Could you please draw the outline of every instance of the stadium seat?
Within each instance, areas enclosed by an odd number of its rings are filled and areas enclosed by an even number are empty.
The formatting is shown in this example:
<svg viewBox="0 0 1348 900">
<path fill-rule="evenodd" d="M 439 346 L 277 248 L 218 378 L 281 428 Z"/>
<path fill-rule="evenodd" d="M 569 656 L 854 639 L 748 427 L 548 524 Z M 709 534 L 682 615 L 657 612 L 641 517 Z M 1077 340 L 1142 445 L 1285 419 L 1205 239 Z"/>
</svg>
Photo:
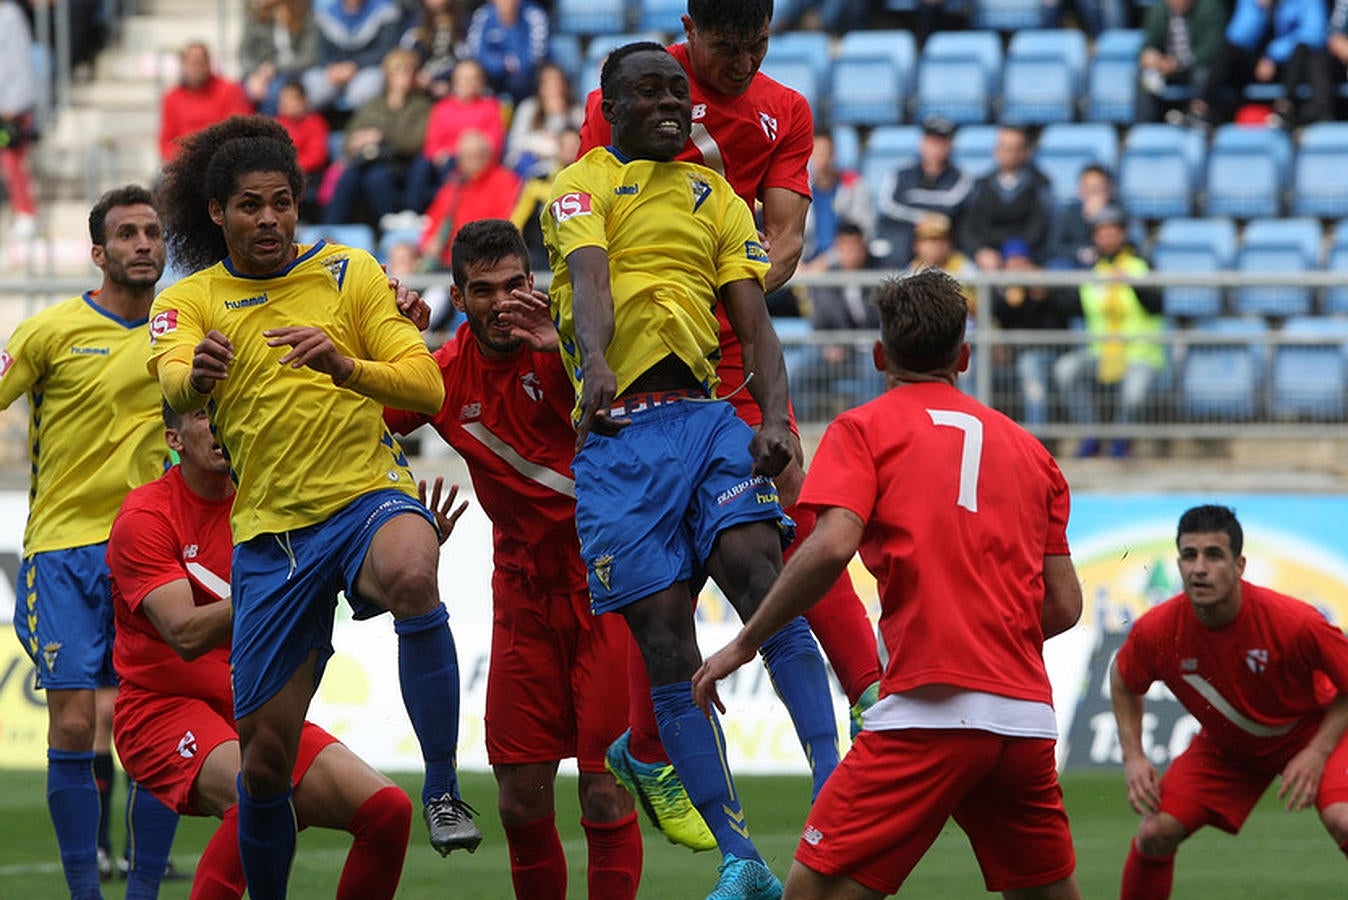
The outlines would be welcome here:
<svg viewBox="0 0 1348 900">
<path fill-rule="evenodd" d="M 1062 205 L 1076 198 L 1076 181 L 1081 169 L 1088 165 L 1098 164 L 1113 173 L 1117 166 L 1118 151 L 1116 135 L 1112 127 L 1103 123 L 1055 123 L 1047 126 L 1040 135 L 1035 156 L 1036 164 L 1052 183 L 1055 200 Z"/>
<path fill-rule="evenodd" d="M 573 85 L 579 79 L 584 58 L 579 37 L 573 34 L 560 32 L 555 32 L 549 36 L 549 47 L 548 58 L 563 69 Z"/>
<path fill-rule="evenodd" d="M 1072 121 L 1076 115 L 1086 57 L 1085 37 L 1080 31 L 1064 29 L 1031 29 L 1017 32 L 1011 39 L 1003 73 L 1002 103 L 1000 120 L 1006 124 L 1033 125 Z"/>
<path fill-rule="evenodd" d="M 686 11 L 686 0 L 641 0 L 637 21 L 637 27 L 643 30 L 658 31 L 672 38 L 680 39 L 683 35 L 681 17 Z"/>
<path fill-rule="evenodd" d="M 999 125 L 967 125 L 957 130 L 952 142 L 951 158 L 953 163 L 963 171 L 976 178 L 991 172 L 995 167 L 994 150 Z"/>
<path fill-rule="evenodd" d="M 1201 187 L 1200 162 L 1206 149 L 1202 136 L 1196 132 L 1167 124 L 1143 124 L 1132 127 L 1126 139 L 1120 162 L 1117 181 L 1120 200 L 1130 215 L 1154 219 L 1189 216 L 1192 212 L 1194 192 Z"/>
<path fill-rule="evenodd" d="M 1334 231 L 1326 267 L 1330 271 L 1348 273 L 1348 218 L 1340 221 Z M 1323 308 L 1328 315 L 1348 314 L 1348 285 L 1340 287 L 1333 287 L 1326 290 Z"/>
<path fill-rule="evenodd" d="M 1178 412 L 1192 421 L 1229 420 L 1244 421 L 1254 418 L 1261 405 L 1259 395 L 1263 380 L 1264 344 L 1248 338 L 1266 333 L 1267 329 L 1262 320 L 1239 318 L 1217 318 L 1201 321 L 1198 326 L 1198 331 L 1227 333 L 1245 338 L 1242 342 L 1230 344 L 1203 343 L 1189 346 L 1185 354 L 1179 383 Z"/>
<path fill-rule="evenodd" d="M 626 25 L 626 13 L 627 3 L 623 0 L 556 0 L 552 13 L 552 27 L 556 32 L 587 36 L 621 31 Z"/>
<path fill-rule="evenodd" d="M 828 118 L 822 113 L 825 96 L 822 92 L 823 83 L 813 63 L 803 57 L 789 56 L 775 56 L 770 52 L 759 69 L 769 77 L 799 92 L 809 103 L 817 120 Z"/>
<path fill-rule="evenodd" d="M 836 123 L 870 126 L 896 124 L 902 121 L 904 98 L 902 75 L 895 61 L 880 57 L 840 58 L 835 62 L 831 75 L 830 102 L 831 120 Z"/>
<path fill-rule="evenodd" d="M 1002 50 L 998 35 L 991 31 L 964 31 L 960 32 L 939 32 L 930 36 L 924 48 L 918 69 L 916 118 L 920 120 L 929 115 L 940 114 L 960 124 L 987 122 L 993 102 L 999 97 L 1002 65 Z"/>
<path fill-rule="evenodd" d="M 974 28 L 1013 32 L 1025 29 L 1036 29 L 1044 23 L 1044 8 L 1042 0 L 974 0 Z"/>
<path fill-rule="evenodd" d="M 918 147 L 922 132 L 920 126 L 910 125 L 876 127 L 867 138 L 860 168 L 862 178 L 872 190 L 877 200 L 892 186 L 891 180 L 898 170 L 913 164 L 918 160 Z"/>
<path fill-rule="evenodd" d="M 1279 215 L 1292 153 L 1290 140 L 1283 132 L 1272 129 L 1257 129 L 1227 124 L 1217 129 L 1213 137 L 1207 168 L 1207 197 L 1206 210 L 1209 215 L 1227 215 L 1239 218 L 1269 217 Z"/>
<path fill-rule="evenodd" d="M 1107 29 L 1097 37 L 1087 77 L 1086 100 L 1086 120 L 1122 124 L 1132 123 L 1135 116 L 1138 63 L 1143 37 L 1141 30 Z"/>
<path fill-rule="evenodd" d="M 1271 416 L 1278 418 L 1306 418 L 1318 420 L 1343 419 L 1345 410 L 1344 398 L 1345 386 L 1348 382 L 1348 320 L 1316 316 L 1291 317 L 1283 324 L 1282 333 L 1289 335 L 1313 335 L 1324 339 L 1324 343 L 1279 345 L 1274 351 L 1270 369 L 1269 401 Z"/>
<path fill-rule="evenodd" d="M 1236 259 L 1236 270 L 1246 272 L 1305 272 L 1317 269 L 1320 254 L 1321 228 L 1315 219 L 1255 219 L 1247 225 Z M 1285 286 L 1246 286 L 1238 289 L 1235 298 L 1235 311 L 1239 314 L 1283 317 L 1309 314 L 1311 310 L 1313 291 L 1308 287 Z"/>
<path fill-rule="evenodd" d="M 1167 219 L 1160 227 L 1151 254 L 1153 265 L 1158 271 L 1193 273 L 1218 271 L 1231 268 L 1237 247 L 1235 224 L 1230 218 Z M 1202 286 L 1175 286 L 1163 288 L 1163 311 L 1166 316 L 1202 318 L 1219 316 L 1223 310 L 1222 288 Z"/>
<path fill-rule="evenodd" d="M 1308 126 L 1302 134 L 1293 170 L 1291 213 L 1300 216 L 1310 215 L 1328 218 L 1348 213 L 1348 167 L 1343 164 L 1348 155 L 1348 122 L 1320 122 Z"/>
<path fill-rule="evenodd" d="M 301 244 L 310 244 L 323 240 L 367 251 L 373 255 L 377 249 L 373 227 L 363 223 L 346 223 L 344 224 L 319 224 L 301 225 L 296 229 L 295 240 Z"/>
<path fill-rule="evenodd" d="M 790 59 L 807 61 L 814 69 L 817 83 L 825 85 L 832 62 L 831 42 L 829 36 L 821 32 L 801 31 L 791 31 L 772 36 L 765 62 Z"/>
<path fill-rule="evenodd" d="M 917 55 L 915 41 L 910 31 L 898 29 L 869 29 L 849 32 L 843 35 L 837 46 L 837 59 L 874 57 L 878 56 L 890 59 L 898 65 L 903 82 L 902 88 L 906 94 L 910 88 Z"/>
<path fill-rule="evenodd" d="M 834 146 L 835 165 L 842 170 L 859 170 L 861 163 L 861 143 L 857 129 L 848 125 L 835 125 L 831 130 Z"/>
</svg>

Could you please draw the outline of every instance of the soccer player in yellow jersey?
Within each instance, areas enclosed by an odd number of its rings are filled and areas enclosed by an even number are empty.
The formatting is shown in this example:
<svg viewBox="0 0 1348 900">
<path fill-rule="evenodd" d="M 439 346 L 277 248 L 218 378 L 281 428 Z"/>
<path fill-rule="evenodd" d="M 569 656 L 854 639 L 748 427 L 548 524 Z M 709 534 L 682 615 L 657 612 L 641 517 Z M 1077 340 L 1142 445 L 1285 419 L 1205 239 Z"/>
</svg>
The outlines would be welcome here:
<svg viewBox="0 0 1348 900">
<path fill-rule="evenodd" d="M 191 274 L 159 296 L 151 313 L 151 365 L 171 406 L 184 412 L 206 406 L 238 484 L 231 522 L 236 551 L 232 569 L 234 710 L 241 746 L 239 838 L 249 891 L 254 900 L 284 896 L 296 841 L 289 781 L 303 718 L 332 650 L 331 633 L 337 595 L 343 590 L 358 619 L 390 610 L 399 639 L 399 669 L 403 698 L 427 763 L 423 802 L 432 845 L 443 854 L 455 848 L 475 849 L 482 837 L 458 795 L 454 767 L 458 722 L 458 673 L 454 647 L 437 586 L 438 539 L 432 517 L 421 503 L 404 455 L 382 423 L 383 406 L 437 412 L 444 397 L 439 370 L 414 325 L 400 314 L 379 264 L 366 252 L 323 242 L 298 248 L 293 241 L 303 180 L 289 136 L 271 119 L 237 116 L 189 137 L 166 169 L 162 197 L 170 245 Z"/>
<path fill-rule="evenodd" d="M 622 613 L 643 653 L 662 743 L 723 856 L 720 879 L 709 898 L 776 898 L 783 890 L 753 845 L 729 771 L 718 721 L 693 706 L 690 679 L 700 663 L 692 613 L 691 582 L 705 572 L 715 579 L 742 618 L 752 614 L 781 567 L 781 540 L 788 526 L 771 479 L 792 457 L 784 363 L 761 294 L 768 261 L 747 208 L 723 178 L 704 166 L 675 160 L 692 127 L 688 75 L 658 43 L 636 43 L 614 50 L 601 70 L 602 112 L 612 126 L 613 146 L 596 148 L 558 174 L 542 225 L 553 269 L 552 302 L 562 353 L 577 393 L 576 520 L 595 613 Z M 821 783 L 838 761 L 835 727 L 823 662 L 803 619 L 797 618 L 764 645 L 763 655 Z M 717 303 L 723 303 L 744 349 L 749 388 L 764 412 L 757 432 L 737 417 L 729 403 L 716 400 Z"/>
<path fill-rule="evenodd" d="M 159 388 L 145 370 L 147 351 L 145 328 L 156 284 L 165 266 L 165 247 L 160 220 L 145 189 L 129 185 L 104 194 L 90 212 L 91 259 L 103 273 L 101 288 L 52 306 L 19 324 L 0 354 L 0 409 L 27 394 L 30 410 L 31 487 L 14 629 L 37 668 L 37 686 L 46 690 L 49 721 L 47 798 L 70 894 L 78 900 L 100 897 L 96 844 L 101 802 L 93 773 L 96 687 L 116 685 L 112 664 L 113 615 L 105 548 L 113 520 L 128 491 L 161 475 L 169 464 L 159 419 Z M 133 818 L 139 839 L 163 852 L 153 881 L 158 884 L 176 825 L 176 816 L 156 802 Z M 158 840 L 139 831 L 153 820 Z"/>
</svg>

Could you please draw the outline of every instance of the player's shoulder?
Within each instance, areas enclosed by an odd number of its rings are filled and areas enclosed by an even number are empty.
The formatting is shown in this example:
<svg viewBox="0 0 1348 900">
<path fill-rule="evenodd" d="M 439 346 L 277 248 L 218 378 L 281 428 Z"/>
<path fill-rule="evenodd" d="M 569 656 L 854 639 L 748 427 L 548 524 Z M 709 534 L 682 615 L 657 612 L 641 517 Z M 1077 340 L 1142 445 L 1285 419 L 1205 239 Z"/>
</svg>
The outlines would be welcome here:
<svg viewBox="0 0 1348 900">
<path fill-rule="evenodd" d="M 1265 586 L 1241 580 L 1241 597 L 1245 603 L 1267 609 L 1280 618 L 1293 618 L 1313 621 L 1324 617 L 1319 610 L 1308 602 Z"/>
<path fill-rule="evenodd" d="M 176 466 L 165 472 L 162 476 L 137 487 L 128 492 L 124 499 L 117 518 L 123 525 L 128 519 L 138 518 L 143 521 L 147 519 L 166 519 L 182 487 L 181 478 L 177 475 L 178 469 Z"/>
</svg>

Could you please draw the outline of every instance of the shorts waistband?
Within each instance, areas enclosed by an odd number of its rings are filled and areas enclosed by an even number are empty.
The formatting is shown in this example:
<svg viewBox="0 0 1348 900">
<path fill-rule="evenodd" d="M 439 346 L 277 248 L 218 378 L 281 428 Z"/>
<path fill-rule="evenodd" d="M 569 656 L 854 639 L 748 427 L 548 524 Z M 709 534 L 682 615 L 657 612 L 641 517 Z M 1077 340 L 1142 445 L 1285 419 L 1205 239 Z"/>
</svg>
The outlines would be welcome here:
<svg viewBox="0 0 1348 900">
<path fill-rule="evenodd" d="M 707 399 L 705 392 L 694 388 L 676 388 L 662 391 L 625 395 L 616 399 L 606 412 L 611 417 L 619 417 L 628 416 L 645 410 L 667 405 L 684 399 Z"/>
</svg>

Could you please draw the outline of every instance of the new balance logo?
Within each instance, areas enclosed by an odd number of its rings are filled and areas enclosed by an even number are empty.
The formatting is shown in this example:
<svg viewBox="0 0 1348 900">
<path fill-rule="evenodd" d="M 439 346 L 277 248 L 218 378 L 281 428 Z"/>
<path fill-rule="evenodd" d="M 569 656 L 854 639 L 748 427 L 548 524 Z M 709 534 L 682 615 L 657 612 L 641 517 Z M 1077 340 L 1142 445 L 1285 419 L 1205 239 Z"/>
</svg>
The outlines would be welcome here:
<svg viewBox="0 0 1348 900">
<path fill-rule="evenodd" d="M 824 837 L 823 833 L 815 827 L 807 823 L 802 835 L 803 840 L 812 846 L 817 846 Z"/>
</svg>

